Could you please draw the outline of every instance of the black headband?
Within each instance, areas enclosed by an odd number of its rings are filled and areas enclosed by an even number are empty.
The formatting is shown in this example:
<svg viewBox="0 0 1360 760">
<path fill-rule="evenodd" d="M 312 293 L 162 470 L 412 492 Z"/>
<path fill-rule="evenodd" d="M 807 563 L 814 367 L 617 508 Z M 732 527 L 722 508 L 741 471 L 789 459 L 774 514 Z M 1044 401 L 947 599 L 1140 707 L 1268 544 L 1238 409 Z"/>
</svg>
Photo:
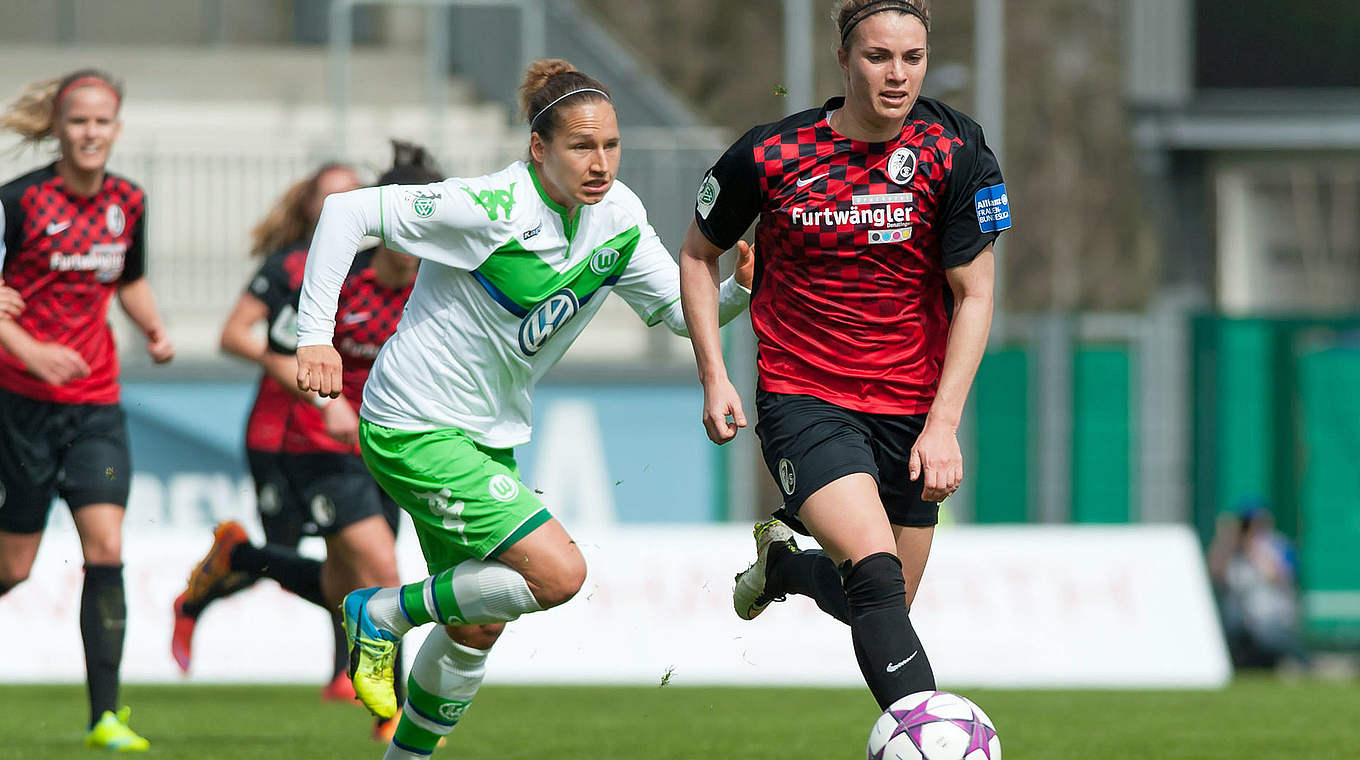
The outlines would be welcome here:
<svg viewBox="0 0 1360 760">
<path fill-rule="evenodd" d="M 878 0 L 878 2 L 870 3 L 850 16 L 841 30 L 841 44 L 843 48 L 850 34 L 857 25 L 866 18 L 881 12 L 894 11 L 902 12 L 917 17 L 929 32 L 929 23 L 923 11 L 919 8 L 903 0 Z"/>
</svg>

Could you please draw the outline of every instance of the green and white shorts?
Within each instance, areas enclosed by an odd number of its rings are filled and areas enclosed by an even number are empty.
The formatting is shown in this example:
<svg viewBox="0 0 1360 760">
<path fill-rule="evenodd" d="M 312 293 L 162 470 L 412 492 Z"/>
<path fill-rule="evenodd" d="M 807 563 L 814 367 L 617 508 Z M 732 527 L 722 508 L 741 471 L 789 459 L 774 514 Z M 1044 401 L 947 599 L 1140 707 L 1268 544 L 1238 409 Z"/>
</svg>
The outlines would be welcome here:
<svg viewBox="0 0 1360 760">
<path fill-rule="evenodd" d="M 492 559 L 552 518 L 532 489 L 521 483 L 512 449 L 495 449 L 476 444 L 464 431 L 453 428 L 424 431 L 393 430 L 361 419 L 360 442 L 362 457 L 377 482 L 412 518 L 430 573 L 435 575 L 468 559 Z"/>
</svg>

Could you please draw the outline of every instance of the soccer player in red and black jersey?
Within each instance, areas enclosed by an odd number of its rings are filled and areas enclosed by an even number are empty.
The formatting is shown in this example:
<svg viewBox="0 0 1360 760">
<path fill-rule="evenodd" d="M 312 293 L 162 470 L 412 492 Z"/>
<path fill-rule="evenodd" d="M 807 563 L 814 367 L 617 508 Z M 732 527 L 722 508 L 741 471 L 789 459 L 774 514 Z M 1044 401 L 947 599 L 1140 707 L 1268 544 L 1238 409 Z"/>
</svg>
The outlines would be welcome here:
<svg viewBox="0 0 1360 760">
<path fill-rule="evenodd" d="M 112 332 L 105 318 L 113 295 L 146 338 L 148 354 L 160 364 L 175 355 L 144 273 L 145 192 L 133 183 L 106 171 L 107 160 L 120 132 L 121 85 L 103 72 L 85 70 L 27 88 L 0 117 L 0 125 L 35 143 L 54 136 L 61 152 L 57 161 L 0 187 L 0 268 L 6 285 L 23 297 L 24 310 L 12 319 L 0 320 L 0 595 L 26 578 L 30 572 L 55 494 L 68 503 L 79 533 L 86 568 L 79 620 L 85 649 L 91 716 L 87 745 L 118 750 L 145 750 L 149 744 L 127 726 L 127 710 L 118 710 L 117 699 L 126 614 L 121 561 L 121 531 L 131 472 L 124 416 L 119 404 L 118 361 Z"/>
<path fill-rule="evenodd" d="M 907 613 L 926 564 L 940 501 L 956 489 L 964 473 L 956 429 L 989 333 L 992 309 L 993 242 L 1011 220 L 1000 169 L 977 123 L 942 103 L 918 96 L 927 65 L 928 11 L 921 0 L 845 0 L 836 6 L 846 93 L 822 106 L 749 131 L 722 156 L 701 183 L 695 217 L 681 250 L 682 295 L 705 394 L 703 421 L 713 442 L 726 443 L 747 421 L 722 361 L 716 321 L 715 261 L 756 220 L 757 271 L 750 312 L 758 341 L 757 429 L 765 459 L 786 500 L 774 519 L 756 526 L 757 561 L 738 576 L 733 599 L 738 615 L 749 620 L 789 592 L 812 596 L 821 608 L 849 625 L 858 662 L 875 699 L 885 707 L 908 693 L 934 688 L 934 676 Z M 826 552 L 798 552 L 790 525 L 816 538 Z"/>
<path fill-rule="evenodd" d="M 287 342 L 295 332 L 296 302 L 310 238 L 326 195 L 361 187 L 356 171 L 345 164 L 327 163 L 286 190 L 252 232 L 252 254 L 265 257 L 223 326 L 220 343 L 224 352 L 257 363 L 264 369 L 246 425 L 246 455 L 256 494 L 256 504 L 266 540 L 264 551 L 277 555 L 265 558 L 279 584 L 288 590 L 323 605 L 311 559 L 303 560 L 299 571 L 296 552 L 307 516 L 286 482 L 282 463 L 284 434 L 295 404 L 309 400 L 295 388 L 296 361 L 269 349 L 277 334 Z M 186 674 L 191 664 L 193 631 L 198 617 L 208 604 L 253 584 L 255 578 L 237 572 L 217 587 L 192 589 L 174 600 L 174 626 L 171 643 L 172 657 Z M 331 628 L 336 651 L 331 676 L 322 698 L 351 700 L 354 694 L 346 672 L 348 660 L 343 630 L 336 621 Z M 218 529 L 245 535 L 235 522 L 222 524 Z M 265 337 L 255 330 L 263 323 Z"/>
<path fill-rule="evenodd" d="M 277 457 L 281 503 L 301 512 L 301 533 L 325 537 L 328 557 L 320 563 L 279 545 L 253 546 L 239 523 L 219 524 L 211 549 L 191 575 L 184 597 L 199 611 L 220 594 L 216 589 L 241 587 L 241 579 L 273 578 L 290 590 L 332 612 L 346 594 L 361 587 L 399 584 L 395 555 L 395 535 L 400 508 L 375 482 L 360 456 L 358 446 L 358 411 L 366 379 L 381 347 L 396 330 L 416 277 L 417 259 L 381 246 L 357 255 L 341 290 L 333 345 L 343 358 L 342 396 L 332 399 L 309 394 L 289 408 Z M 297 376 L 295 315 L 308 250 L 304 246 L 263 267 L 250 287 L 265 302 L 278 305 L 281 316 L 270 325 L 267 347 L 260 359 L 271 378 Z M 394 141 L 395 165 L 379 179 L 379 184 L 425 184 L 443 179 L 422 147 Z M 389 741 L 400 719 L 396 716 L 377 722 L 373 738 Z M 289 392 L 301 395 L 294 382 Z"/>
</svg>

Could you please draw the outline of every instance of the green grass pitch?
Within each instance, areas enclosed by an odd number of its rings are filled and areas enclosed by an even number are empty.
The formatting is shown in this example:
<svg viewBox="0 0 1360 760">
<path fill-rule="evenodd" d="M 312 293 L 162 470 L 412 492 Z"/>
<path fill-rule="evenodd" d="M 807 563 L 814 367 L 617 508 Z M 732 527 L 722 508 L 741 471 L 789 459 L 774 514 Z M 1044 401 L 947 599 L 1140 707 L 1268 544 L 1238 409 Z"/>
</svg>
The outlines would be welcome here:
<svg viewBox="0 0 1360 760">
<path fill-rule="evenodd" d="M 864 690 L 656 687 L 514 687 L 489 684 L 445 747 L 433 756 L 461 760 L 562 758 L 572 760 L 858 760 L 877 710 Z M 1336 759 L 1360 757 L 1360 695 L 1354 684 L 1311 682 L 1288 684 L 1269 679 L 1239 680 L 1223 691 L 1001 691 L 956 689 L 978 702 L 996 722 L 1008 760 L 1141 760 Z M 382 758 L 383 748 L 370 741 L 368 716 L 357 706 L 319 703 L 318 688 L 293 686 L 132 686 L 124 688 L 124 701 L 133 707 L 133 726 L 152 741 L 151 757 L 200 760 Z M 81 746 L 85 699 L 83 686 L 0 685 L 0 759 L 51 760 L 98 756 Z"/>
</svg>

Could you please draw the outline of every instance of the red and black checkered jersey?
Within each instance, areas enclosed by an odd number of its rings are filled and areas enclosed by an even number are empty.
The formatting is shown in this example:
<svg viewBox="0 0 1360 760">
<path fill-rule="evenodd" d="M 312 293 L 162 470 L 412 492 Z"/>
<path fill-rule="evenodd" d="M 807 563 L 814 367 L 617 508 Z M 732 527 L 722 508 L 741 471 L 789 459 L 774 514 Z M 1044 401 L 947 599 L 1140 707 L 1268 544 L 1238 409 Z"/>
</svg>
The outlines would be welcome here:
<svg viewBox="0 0 1360 760">
<path fill-rule="evenodd" d="M 829 114 L 844 104 L 836 97 L 824 105 L 748 131 L 717 161 L 700 186 L 695 218 L 698 227 L 716 247 L 731 248 L 756 217 L 756 269 L 750 313 L 758 344 L 759 387 L 772 392 L 810 395 L 846 408 L 870 413 L 919 414 L 928 412 L 939 383 L 953 302 L 944 270 L 969 263 L 1010 225 L 1009 204 L 998 163 L 974 120 L 928 97 L 918 99 L 896 140 L 870 144 L 837 134 L 828 123 Z"/>
<path fill-rule="evenodd" d="M 26 371 L 17 358 L 0 348 L 0 388 L 33 399 L 63 403 L 111 404 L 120 400 L 119 369 L 113 335 L 106 318 L 110 299 L 119 286 L 139 279 L 145 274 L 144 249 L 145 192 L 135 184 L 117 175 L 107 173 L 100 190 L 88 198 L 70 192 L 52 164 L 0 186 L 0 268 L 6 285 L 19 291 L 27 305 L 15 321 L 37 341 L 58 343 L 79 351 L 92 373 L 61 386 L 51 386 Z"/>
<path fill-rule="evenodd" d="M 270 350 L 291 354 L 296 345 L 296 310 L 307 254 L 307 243 L 299 242 L 269 254 L 250 281 L 246 291 L 267 306 L 267 332 Z M 295 404 L 301 403 L 293 393 L 267 374 L 261 378 L 253 406 L 247 419 L 246 447 L 252 451 L 281 452 L 289 417 Z"/>
<path fill-rule="evenodd" d="M 333 344 L 342 359 L 342 384 L 344 397 L 357 412 L 362 401 L 362 391 L 381 346 L 396 332 L 413 285 L 396 288 L 387 287 L 380 282 L 372 266 L 373 250 L 357 254 L 339 295 Z M 333 452 L 358 453 L 358 449 L 344 446 L 327 435 L 320 410 L 308 403 L 297 403 L 290 416 L 284 443 L 284 451 L 290 453 Z M 298 303 L 295 293 L 293 303 Z"/>
</svg>

